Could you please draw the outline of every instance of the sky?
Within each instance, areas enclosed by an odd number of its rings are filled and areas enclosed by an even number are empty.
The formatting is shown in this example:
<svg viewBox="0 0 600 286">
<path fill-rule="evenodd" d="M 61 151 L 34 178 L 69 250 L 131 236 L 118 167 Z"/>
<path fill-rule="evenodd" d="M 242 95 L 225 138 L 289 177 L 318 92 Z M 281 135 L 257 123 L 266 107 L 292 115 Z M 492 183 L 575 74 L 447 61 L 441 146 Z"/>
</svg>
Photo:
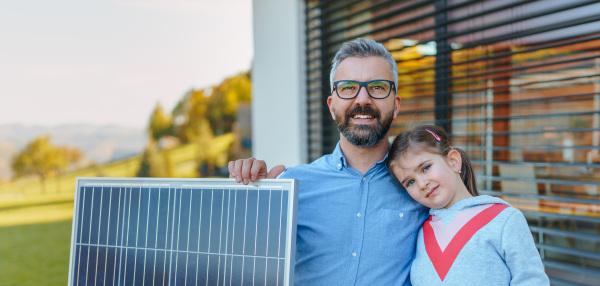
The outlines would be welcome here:
<svg viewBox="0 0 600 286">
<path fill-rule="evenodd" d="M 193 88 L 205 88 L 219 83 L 225 78 L 250 69 L 252 58 L 252 0 L 19 0 L 0 0 L 0 125 L 11 124 L 54 126 L 65 124 L 119 125 L 129 127 L 144 128 L 157 101 L 169 112 L 185 92 Z"/>
</svg>

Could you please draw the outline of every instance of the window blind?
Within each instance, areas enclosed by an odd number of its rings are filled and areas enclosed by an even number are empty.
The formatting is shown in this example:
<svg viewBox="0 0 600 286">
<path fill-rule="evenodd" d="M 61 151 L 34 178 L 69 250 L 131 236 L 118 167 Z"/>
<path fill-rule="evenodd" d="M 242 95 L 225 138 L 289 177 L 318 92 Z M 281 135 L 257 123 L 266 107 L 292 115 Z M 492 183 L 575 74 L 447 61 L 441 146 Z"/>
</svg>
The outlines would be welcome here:
<svg viewBox="0 0 600 286">
<path fill-rule="evenodd" d="M 392 54 L 397 62 L 399 73 L 398 93 L 402 99 L 399 115 L 389 133 L 394 135 L 420 124 L 437 124 L 444 127 L 453 137 L 454 145 L 467 151 L 476 171 L 480 193 L 501 197 L 524 212 L 553 283 L 588 283 L 600 277 L 600 1 L 508 0 L 475 1 L 470 0 L 394 1 L 326 1 L 306 0 L 306 37 L 308 156 L 312 160 L 331 152 L 340 137 L 326 104 L 326 98 L 330 95 L 329 74 L 331 60 L 343 42 L 360 37 L 380 41 Z"/>
</svg>

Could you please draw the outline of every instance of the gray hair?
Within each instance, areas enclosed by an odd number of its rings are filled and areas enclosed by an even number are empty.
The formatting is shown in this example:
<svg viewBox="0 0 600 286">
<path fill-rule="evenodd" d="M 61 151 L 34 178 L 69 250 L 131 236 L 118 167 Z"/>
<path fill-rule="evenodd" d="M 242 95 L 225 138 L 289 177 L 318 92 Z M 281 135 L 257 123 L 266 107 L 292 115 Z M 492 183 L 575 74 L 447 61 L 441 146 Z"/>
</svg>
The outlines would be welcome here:
<svg viewBox="0 0 600 286">
<path fill-rule="evenodd" d="M 333 90 L 333 81 L 340 63 L 345 59 L 349 57 L 362 57 L 377 56 L 381 57 L 389 63 L 391 76 L 396 88 L 395 92 L 397 92 L 398 84 L 398 71 L 396 63 L 393 57 L 387 49 L 382 44 L 375 41 L 358 38 L 344 43 L 336 54 L 332 62 L 332 66 L 330 74 L 330 90 Z"/>
</svg>

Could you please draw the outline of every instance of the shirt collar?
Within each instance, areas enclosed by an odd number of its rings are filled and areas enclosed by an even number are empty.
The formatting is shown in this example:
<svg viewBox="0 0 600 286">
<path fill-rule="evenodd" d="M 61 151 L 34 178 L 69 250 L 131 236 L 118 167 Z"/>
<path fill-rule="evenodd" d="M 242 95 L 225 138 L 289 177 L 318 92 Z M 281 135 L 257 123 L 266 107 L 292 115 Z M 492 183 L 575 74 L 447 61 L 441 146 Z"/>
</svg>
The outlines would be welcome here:
<svg viewBox="0 0 600 286">
<path fill-rule="evenodd" d="M 331 163 L 338 171 L 342 170 L 345 167 L 347 167 L 346 159 L 341 149 L 340 145 L 340 141 L 339 140 L 334 150 L 331 157 L 332 159 Z M 385 163 L 389 153 L 386 153 L 383 159 L 377 162 L 376 161 L 375 167 L 382 165 L 386 166 L 385 165 Z"/>
<path fill-rule="evenodd" d="M 332 154 L 332 165 L 339 171 L 343 169 L 345 167 L 347 167 L 345 156 L 343 154 L 341 150 L 340 144 L 339 140 Z"/>
</svg>

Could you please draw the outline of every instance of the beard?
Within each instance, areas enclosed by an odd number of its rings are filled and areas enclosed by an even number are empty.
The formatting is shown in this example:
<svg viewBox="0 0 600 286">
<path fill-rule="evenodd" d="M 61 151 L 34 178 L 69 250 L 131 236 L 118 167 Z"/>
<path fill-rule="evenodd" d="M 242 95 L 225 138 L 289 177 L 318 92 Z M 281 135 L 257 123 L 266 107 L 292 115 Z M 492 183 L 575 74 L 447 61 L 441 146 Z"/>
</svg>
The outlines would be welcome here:
<svg viewBox="0 0 600 286">
<path fill-rule="evenodd" d="M 382 118 L 380 112 L 369 106 L 356 106 L 356 107 L 348 111 L 344 114 L 340 114 L 334 109 L 335 120 L 339 131 L 341 132 L 345 139 L 355 146 L 361 148 L 371 148 L 378 144 L 387 134 L 391 126 L 393 119 L 393 110 L 386 116 Z M 374 124 L 351 124 L 349 119 L 358 114 L 368 115 L 377 120 Z"/>
</svg>

